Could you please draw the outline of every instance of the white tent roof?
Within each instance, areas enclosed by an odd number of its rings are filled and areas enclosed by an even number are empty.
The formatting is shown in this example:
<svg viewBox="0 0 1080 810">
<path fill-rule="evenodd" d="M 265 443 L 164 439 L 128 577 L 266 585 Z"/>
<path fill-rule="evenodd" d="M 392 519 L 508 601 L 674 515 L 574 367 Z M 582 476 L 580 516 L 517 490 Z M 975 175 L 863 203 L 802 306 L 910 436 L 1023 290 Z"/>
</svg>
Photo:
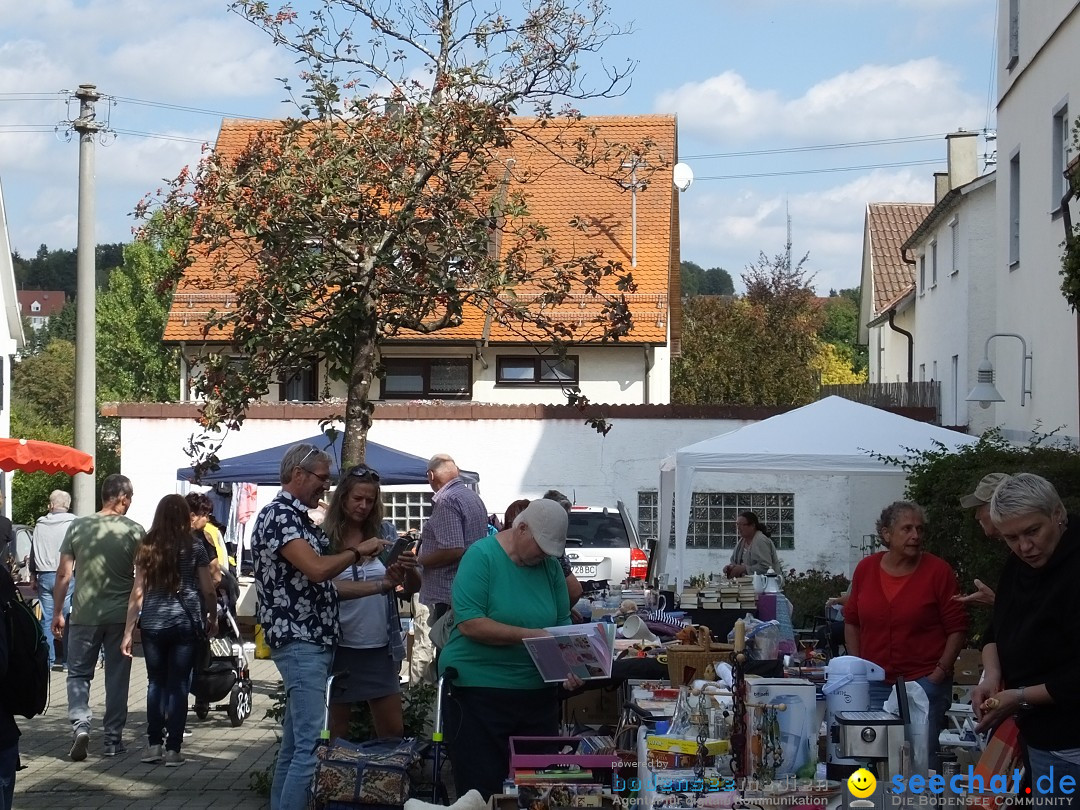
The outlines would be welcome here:
<svg viewBox="0 0 1080 810">
<path fill-rule="evenodd" d="M 679 449 L 661 464 L 660 504 L 675 502 L 675 568 L 676 588 L 683 580 L 683 563 L 694 474 L 698 472 L 723 472 L 876 475 L 904 475 L 904 470 L 877 457 L 906 458 L 921 451 L 940 449 L 952 450 L 976 442 L 976 438 L 845 399 L 831 396 L 797 409 Z M 660 520 L 659 543 L 663 564 L 672 525 L 666 520 Z"/>
<path fill-rule="evenodd" d="M 831 396 L 800 408 L 679 449 L 675 455 L 675 466 L 709 470 L 734 470 L 811 472 L 896 472 L 868 452 L 894 457 L 908 457 L 914 452 L 934 449 L 939 444 L 951 449 L 977 441 L 972 437 L 839 397 Z"/>
</svg>

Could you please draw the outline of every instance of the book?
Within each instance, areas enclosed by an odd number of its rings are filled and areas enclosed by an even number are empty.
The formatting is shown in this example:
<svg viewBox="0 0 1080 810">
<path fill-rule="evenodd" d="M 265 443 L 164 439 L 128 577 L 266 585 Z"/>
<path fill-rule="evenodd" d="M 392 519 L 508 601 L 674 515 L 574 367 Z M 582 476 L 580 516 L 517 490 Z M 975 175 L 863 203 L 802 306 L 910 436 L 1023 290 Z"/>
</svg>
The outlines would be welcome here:
<svg viewBox="0 0 1080 810">
<path fill-rule="evenodd" d="M 595 622 L 545 628 L 552 635 L 524 639 L 523 642 L 533 661 L 545 682 L 563 682 L 571 673 L 583 680 L 609 678 L 614 657 L 615 624 L 603 622 Z"/>
</svg>

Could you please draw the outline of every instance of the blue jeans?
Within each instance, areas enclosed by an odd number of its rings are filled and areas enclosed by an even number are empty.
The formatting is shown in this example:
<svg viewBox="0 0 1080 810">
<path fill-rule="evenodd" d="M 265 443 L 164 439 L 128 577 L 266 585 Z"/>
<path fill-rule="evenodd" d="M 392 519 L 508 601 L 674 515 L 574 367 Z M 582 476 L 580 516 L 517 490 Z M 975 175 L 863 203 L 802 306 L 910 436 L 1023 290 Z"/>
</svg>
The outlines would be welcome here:
<svg viewBox="0 0 1080 810">
<path fill-rule="evenodd" d="M 952 689 L 952 681 L 948 680 L 941 683 L 932 683 L 927 676 L 914 681 L 923 688 L 929 701 L 929 712 L 927 732 L 928 748 L 928 768 L 940 773 L 939 737 L 946 721 L 946 713 L 951 705 Z M 879 682 L 870 682 L 870 709 L 881 710 L 892 689 L 892 685 Z"/>
<path fill-rule="evenodd" d="M 1065 759 L 1050 751 L 1028 747 L 1028 753 L 1031 771 L 1031 787 L 1035 805 L 1041 804 L 1040 800 L 1051 796 L 1064 798 L 1075 804 L 1080 804 L 1077 799 L 1080 794 L 1080 765 Z M 1062 776 L 1070 776 L 1073 780 L 1072 784 L 1062 789 L 1061 780 Z"/>
<path fill-rule="evenodd" d="M 19 756 L 18 743 L 0 751 L 0 810 L 11 810 Z"/>
<path fill-rule="evenodd" d="M 91 732 L 92 712 L 89 705 L 91 683 L 95 674 L 100 653 L 104 649 L 105 709 L 103 723 L 105 744 L 121 743 L 128 713 L 128 698 L 131 661 L 120 649 L 125 627 L 124 623 L 101 625 L 83 625 L 68 623 L 67 676 L 68 716 L 75 735 L 82 731 Z"/>
<path fill-rule="evenodd" d="M 54 614 L 54 598 L 53 591 L 55 584 L 56 572 L 41 572 L 37 576 L 37 584 L 38 598 L 41 604 L 42 611 L 41 626 L 48 644 L 49 666 L 53 666 L 55 662 L 55 646 L 51 629 L 51 625 Z M 74 588 L 74 578 L 72 576 L 67 592 L 61 614 L 66 618 L 70 613 L 72 596 Z M 64 658 L 66 663 L 66 646 L 64 646 Z"/>
<path fill-rule="evenodd" d="M 190 627 L 186 625 L 159 630 L 142 630 L 142 643 L 147 675 L 147 727 L 148 743 L 153 746 L 164 744 L 168 750 L 180 752 L 188 705 L 187 698 L 197 641 Z M 167 738 L 163 741 L 163 729 Z"/>
<path fill-rule="evenodd" d="M 283 731 L 270 797 L 270 810 L 307 810 L 316 763 L 315 751 L 324 722 L 326 681 L 333 660 L 333 647 L 294 640 L 281 647 L 271 649 L 271 657 L 282 676 L 286 697 Z"/>
</svg>

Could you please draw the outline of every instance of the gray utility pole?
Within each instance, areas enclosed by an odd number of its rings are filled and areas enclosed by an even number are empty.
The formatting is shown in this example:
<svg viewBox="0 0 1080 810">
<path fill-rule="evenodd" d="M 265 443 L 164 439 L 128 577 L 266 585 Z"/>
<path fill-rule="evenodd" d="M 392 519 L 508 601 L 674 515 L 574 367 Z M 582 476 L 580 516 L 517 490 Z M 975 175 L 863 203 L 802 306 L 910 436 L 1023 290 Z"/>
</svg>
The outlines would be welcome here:
<svg viewBox="0 0 1080 810">
<path fill-rule="evenodd" d="M 97 121 L 94 104 L 100 97 L 94 84 L 81 84 L 75 94 L 80 102 L 79 116 L 71 125 L 79 134 L 79 168 L 77 266 L 77 304 L 74 444 L 77 449 L 87 453 L 96 461 L 96 259 L 94 190 L 95 170 L 95 137 L 103 125 Z M 77 473 L 73 480 L 73 513 L 80 515 L 93 514 L 96 504 L 96 488 L 94 474 Z"/>
</svg>

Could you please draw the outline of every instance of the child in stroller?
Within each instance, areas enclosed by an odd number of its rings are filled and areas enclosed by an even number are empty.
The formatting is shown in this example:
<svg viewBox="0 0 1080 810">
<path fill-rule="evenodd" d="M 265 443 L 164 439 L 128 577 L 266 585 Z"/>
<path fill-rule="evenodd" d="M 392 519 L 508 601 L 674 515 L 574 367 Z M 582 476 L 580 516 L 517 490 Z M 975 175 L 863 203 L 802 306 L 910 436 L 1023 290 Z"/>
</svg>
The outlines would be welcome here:
<svg viewBox="0 0 1080 810">
<path fill-rule="evenodd" d="M 200 720 L 206 719 L 211 709 L 227 711 L 232 727 L 239 727 L 252 712 L 252 683 L 250 677 L 249 664 L 244 648 L 244 643 L 231 606 L 235 602 L 219 590 L 217 603 L 218 621 L 218 634 L 207 641 L 208 649 L 197 661 L 192 678 L 191 693 L 195 699 L 194 712 Z"/>
</svg>

